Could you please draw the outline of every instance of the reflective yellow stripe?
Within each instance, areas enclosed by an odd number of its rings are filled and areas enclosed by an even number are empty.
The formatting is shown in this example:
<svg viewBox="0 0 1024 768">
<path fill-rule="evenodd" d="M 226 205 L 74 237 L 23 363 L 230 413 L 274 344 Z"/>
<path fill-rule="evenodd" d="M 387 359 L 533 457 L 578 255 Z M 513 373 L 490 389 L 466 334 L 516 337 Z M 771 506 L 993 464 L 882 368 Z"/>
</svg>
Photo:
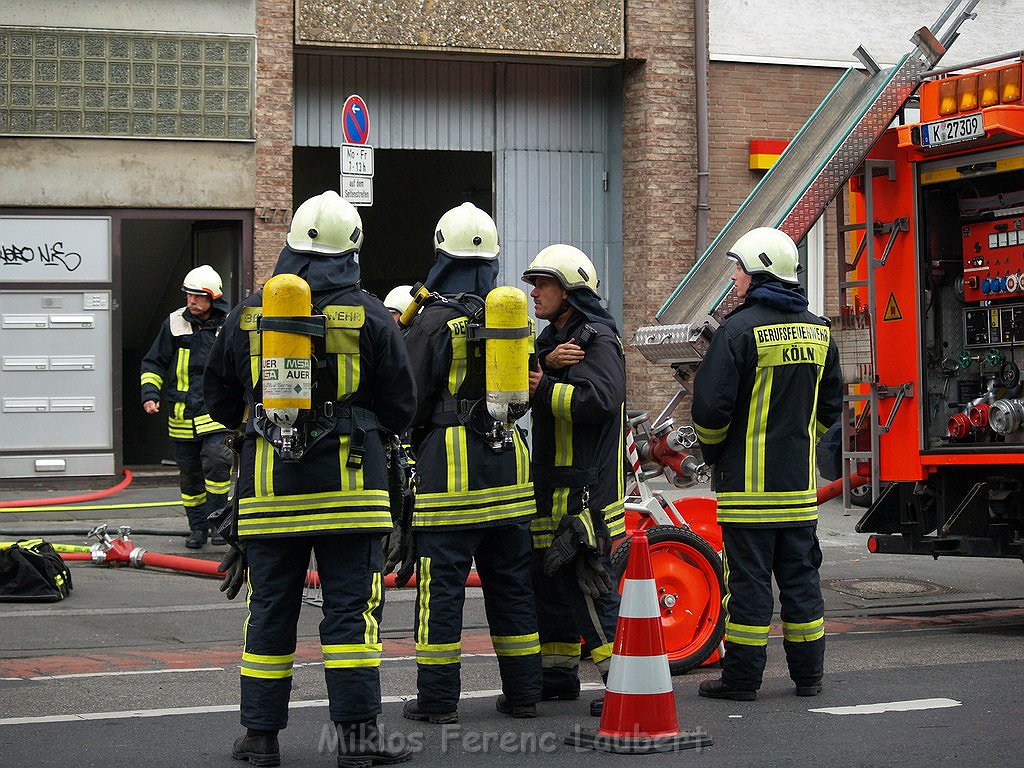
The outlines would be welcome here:
<svg viewBox="0 0 1024 768">
<path fill-rule="evenodd" d="M 190 349 L 186 348 L 179 348 L 177 357 L 175 374 L 176 376 L 176 384 L 178 391 L 187 392 L 189 388 L 189 373 L 188 369 L 190 356 Z"/>
<path fill-rule="evenodd" d="M 613 538 L 625 533 L 625 524 L 624 511 L 625 513 L 624 499 L 620 498 L 606 506 L 602 511 L 606 527 L 610 536 Z"/>
<path fill-rule="evenodd" d="M 201 414 L 193 419 L 197 434 L 207 434 L 213 432 L 228 429 L 222 424 L 215 421 L 207 414 Z"/>
<path fill-rule="evenodd" d="M 580 662 L 581 644 L 563 643 L 542 643 L 540 647 L 542 658 L 542 667 L 552 669 L 578 669 Z"/>
<path fill-rule="evenodd" d="M 465 427 L 446 427 L 445 434 L 446 452 L 448 465 L 447 474 L 447 491 L 452 492 L 468 491 L 469 481 L 468 452 Z"/>
<path fill-rule="evenodd" d="M 416 644 L 427 644 L 429 639 L 430 594 L 431 580 L 431 562 L 429 557 L 420 557 L 417 587 L 418 611 L 419 617 L 416 632 Z"/>
<path fill-rule="evenodd" d="M 562 383 L 555 383 L 552 388 L 551 403 L 551 407 L 552 413 L 556 419 L 561 419 L 572 422 L 572 411 L 571 406 L 575 388 L 573 385 Z"/>
<path fill-rule="evenodd" d="M 346 491 L 364 489 L 362 468 L 351 468 L 347 466 L 350 452 L 350 436 L 344 435 L 339 437 L 339 448 L 340 488 Z"/>
<path fill-rule="evenodd" d="M 725 641 L 750 646 L 767 646 L 770 627 L 738 624 L 727 621 L 725 625 Z"/>
<path fill-rule="evenodd" d="M 791 642 L 812 642 L 821 638 L 824 636 L 824 622 L 823 617 L 810 622 L 804 623 L 791 623 L 783 622 L 783 627 L 784 639 Z"/>
<path fill-rule="evenodd" d="M 365 490 L 361 492 L 350 494 L 335 492 L 289 495 L 264 498 L 242 498 L 239 502 L 239 533 L 253 535 L 258 533 L 289 532 L 346 528 L 376 528 L 391 529 L 391 522 L 387 492 L 382 490 Z"/>
<path fill-rule="evenodd" d="M 591 657 L 595 664 L 599 664 L 610 659 L 613 653 L 614 647 L 614 643 L 606 643 L 591 650 Z"/>
<path fill-rule="evenodd" d="M 418 664 L 429 665 L 439 665 L 456 664 L 461 661 L 461 642 L 442 644 L 429 644 L 416 642 L 416 660 Z"/>
<path fill-rule="evenodd" d="M 381 663 L 382 649 L 382 643 L 374 643 L 322 645 L 325 669 L 336 668 L 379 667 Z"/>
<path fill-rule="evenodd" d="M 754 493 L 732 492 L 721 492 L 717 494 L 717 513 L 718 521 L 724 523 L 762 523 L 803 522 L 816 520 L 818 516 L 817 496 L 814 489 L 797 491 Z"/>
<path fill-rule="evenodd" d="M 570 491 L 569 487 L 559 487 L 552 490 L 552 507 L 550 517 L 536 517 L 531 522 L 531 532 L 534 549 L 544 549 L 550 546 L 554 538 L 554 533 L 560 521 L 568 513 L 568 499 Z"/>
<path fill-rule="evenodd" d="M 222 494 L 226 493 L 230 490 L 231 480 L 220 482 L 205 480 L 205 486 L 207 493 L 214 494 Z"/>
<path fill-rule="evenodd" d="M 255 331 L 249 331 L 250 376 L 254 390 L 260 380 L 261 372 L 261 343 L 260 334 Z"/>
<path fill-rule="evenodd" d="M 376 571 L 372 576 L 371 592 L 365 609 L 362 613 L 365 625 L 364 640 L 365 645 L 376 645 L 379 652 L 380 648 L 379 639 L 380 641 L 379 625 L 375 613 L 382 602 L 383 596 L 382 575 Z"/>
<path fill-rule="evenodd" d="M 764 491 L 765 446 L 768 415 L 774 372 L 772 368 L 760 368 L 756 371 L 749 409 L 746 442 L 745 488 L 749 491 Z"/>
<path fill-rule="evenodd" d="M 251 654 L 243 651 L 240 672 L 243 676 L 266 679 L 281 679 L 291 677 L 293 673 L 294 653 L 282 655 L 269 655 Z"/>
<path fill-rule="evenodd" d="M 725 440 L 729 429 L 729 424 L 719 429 L 709 428 L 703 426 L 693 421 L 693 425 L 699 440 L 703 443 L 709 445 L 719 444 Z"/>
<path fill-rule="evenodd" d="M 518 656 L 531 655 L 540 653 L 539 633 L 533 633 L 525 635 L 499 636 L 492 635 L 491 639 L 493 647 L 497 656 Z"/>
<path fill-rule="evenodd" d="M 181 495 L 182 504 L 187 508 L 193 508 L 201 506 L 206 503 L 206 493 L 205 492 L 195 495 L 191 495 L 183 493 Z"/>
<path fill-rule="evenodd" d="M 452 362 L 449 369 L 448 384 L 448 391 L 452 396 L 456 396 L 464 381 L 467 373 L 467 358 L 468 354 L 467 335 L 468 318 L 464 316 L 447 321 L 451 339 Z"/>
<path fill-rule="evenodd" d="M 573 459 L 573 427 L 571 409 L 571 401 L 574 390 L 573 385 L 561 384 L 555 384 L 552 391 L 551 402 L 551 407 L 554 418 L 554 442 L 555 466 L 571 466 Z"/>
<path fill-rule="evenodd" d="M 585 531 L 587 545 L 592 548 L 596 548 L 597 540 L 592 518 L 589 510 L 585 509 L 578 516 L 582 523 Z"/>
<path fill-rule="evenodd" d="M 335 355 L 338 369 L 337 400 L 343 400 L 358 390 L 361 376 L 359 343 L 361 330 L 365 322 L 365 308 L 361 306 L 331 305 L 324 308 L 327 330 L 325 340 L 326 353 Z"/>
<path fill-rule="evenodd" d="M 259 498 L 264 497 L 272 497 L 274 493 L 273 471 L 274 465 L 274 454 L 272 446 L 263 437 L 257 437 L 254 464 L 254 495 Z"/>
<path fill-rule="evenodd" d="M 145 372 L 141 374 L 141 385 L 151 384 L 155 386 L 158 390 L 162 389 L 163 383 L 163 379 L 159 374 L 151 372 Z"/>
<path fill-rule="evenodd" d="M 465 491 L 459 494 L 439 493 L 418 493 L 414 510 L 414 526 L 464 525 L 503 519 L 512 519 L 535 515 L 536 509 L 532 484 L 527 484 Z"/>
<path fill-rule="evenodd" d="M 513 442 L 516 458 L 516 484 L 523 485 L 530 483 L 530 458 L 528 449 L 518 429 L 513 430 Z"/>
</svg>

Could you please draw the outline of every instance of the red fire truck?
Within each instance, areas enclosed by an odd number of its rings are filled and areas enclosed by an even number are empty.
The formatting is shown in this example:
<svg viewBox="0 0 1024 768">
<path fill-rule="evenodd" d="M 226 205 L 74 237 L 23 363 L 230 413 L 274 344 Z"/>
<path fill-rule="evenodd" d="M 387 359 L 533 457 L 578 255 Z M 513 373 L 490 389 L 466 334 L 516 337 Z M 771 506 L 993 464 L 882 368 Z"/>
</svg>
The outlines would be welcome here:
<svg viewBox="0 0 1024 768">
<path fill-rule="evenodd" d="M 1021 57 L 1018 51 L 1012 59 L 982 61 L 957 70 L 932 70 L 919 89 L 920 121 L 887 130 L 850 184 L 849 228 L 855 231 L 856 254 L 842 263 L 857 266 L 841 278 L 847 306 L 835 329 L 846 356 L 847 381 L 862 382 L 853 398 L 854 419 L 846 425 L 846 468 L 870 469 L 872 503 L 856 530 L 870 534 L 869 549 L 874 552 L 1024 558 L 1024 394 L 1020 372 L 1024 362 L 1024 110 Z"/>
</svg>

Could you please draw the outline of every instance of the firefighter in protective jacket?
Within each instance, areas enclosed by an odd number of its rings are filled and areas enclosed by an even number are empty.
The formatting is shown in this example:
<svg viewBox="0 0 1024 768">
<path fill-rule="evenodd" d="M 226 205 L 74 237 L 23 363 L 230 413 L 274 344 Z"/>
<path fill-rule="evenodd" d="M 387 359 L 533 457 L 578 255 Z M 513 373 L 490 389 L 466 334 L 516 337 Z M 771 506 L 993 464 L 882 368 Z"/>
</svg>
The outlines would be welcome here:
<svg viewBox="0 0 1024 768">
<path fill-rule="evenodd" d="M 211 355 L 204 383 L 209 412 L 231 428 L 243 428 L 236 493 L 238 550 L 223 565 L 237 592 L 240 574 L 247 565 L 250 592 L 241 666 L 241 723 L 249 730 L 233 744 L 233 756 L 261 766 L 279 764 L 277 732 L 286 726 L 296 643 L 296 627 L 311 549 L 315 553 L 324 601 L 320 630 L 331 718 L 337 725 L 340 766 L 406 761 L 410 752 L 389 746 L 376 725 L 381 706 L 379 671 L 382 649 L 379 625 L 383 606 L 383 536 L 392 529 L 382 429 L 397 435 L 406 429 L 413 414 L 415 386 L 399 330 L 382 303 L 359 287 L 358 251 L 363 239 L 360 216 L 351 204 L 329 191 L 305 201 L 296 211 L 274 273 L 300 276 L 312 291 L 312 304 L 303 317 L 277 318 L 275 329 L 312 330 L 312 409 L 299 417 L 295 438 L 283 456 L 261 401 L 268 397 L 261 385 L 261 329 L 268 318 L 264 316 L 265 291 L 252 295 L 232 312 Z"/>
<path fill-rule="evenodd" d="M 607 679 L 618 613 L 619 597 L 614 587 L 610 559 L 613 539 L 624 534 L 624 415 L 625 381 L 624 356 L 614 321 L 600 302 L 597 274 L 588 256 L 573 246 L 557 244 L 540 251 L 523 274 L 523 279 L 532 284 L 536 316 L 550 322 L 537 339 L 536 351 L 540 369 L 530 374 L 533 427 L 534 475 L 539 515 L 532 524 L 535 558 L 533 571 L 544 669 L 543 699 L 577 699 L 580 691 L 579 668 L 582 636 L 603 679 Z M 601 712 L 601 698 L 591 704 L 593 714 Z"/>
<path fill-rule="evenodd" d="M 485 404 L 483 343 L 470 340 L 471 330 L 480 323 L 483 299 L 496 285 L 499 246 L 496 226 L 488 214 L 467 202 L 443 214 L 434 232 L 436 261 L 425 282 L 432 292 L 406 336 L 418 394 L 412 439 L 417 461 L 418 484 L 412 522 L 418 578 L 415 637 L 418 672 L 418 699 L 405 704 L 404 715 L 409 719 L 441 723 L 456 723 L 460 689 L 461 637 L 465 582 L 474 559 L 483 584 L 486 613 L 504 691 L 496 702 L 497 711 L 516 717 L 534 717 L 540 696 L 541 668 L 534 602 L 529 578 L 530 556 L 529 522 L 535 512 L 528 451 L 522 431 L 513 424 L 499 436 Z"/>
<path fill-rule="evenodd" d="M 842 401 L 842 376 L 828 321 L 808 311 L 808 302 L 798 280 L 798 249 L 788 235 L 774 228 L 757 228 L 740 237 L 727 256 L 736 262 L 733 281 L 741 306 L 729 314 L 716 333 L 695 378 L 691 413 L 705 462 L 713 467 L 712 477 L 724 539 L 723 557 L 727 592 L 724 660 L 722 679 L 702 682 L 699 692 L 704 697 L 754 701 L 762 679 L 773 607 L 772 574 L 779 586 L 785 653 L 797 695 L 812 696 L 820 692 L 824 657 L 823 603 L 818 572 L 822 557 L 816 533 L 817 516 L 814 443 L 838 418 Z"/>
<path fill-rule="evenodd" d="M 162 398 L 168 403 L 168 427 L 180 473 L 181 498 L 188 517 L 190 532 L 185 545 L 192 549 L 201 548 L 207 540 L 208 514 L 224 506 L 230 486 L 231 457 L 223 442 L 228 430 L 209 415 L 203 396 L 203 369 L 230 307 L 223 297 L 221 278 L 211 266 L 203 265 L 190 270 L 183 280 L 182 287 L 188 305 L 170 312 L 141 365 L 141 399 L 146 414 L 159 413 Z"/>
</svg>

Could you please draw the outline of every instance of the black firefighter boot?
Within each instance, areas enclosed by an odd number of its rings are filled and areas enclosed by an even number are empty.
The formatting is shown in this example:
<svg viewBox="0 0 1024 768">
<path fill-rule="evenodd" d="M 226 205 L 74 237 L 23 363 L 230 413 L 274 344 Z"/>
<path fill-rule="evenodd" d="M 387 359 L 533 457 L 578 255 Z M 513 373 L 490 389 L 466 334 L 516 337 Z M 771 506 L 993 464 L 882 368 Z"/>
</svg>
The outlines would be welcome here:
<svg viewBox="0 0 1024 768">
<path fill-rule="evenodd" d="M 338 738 L 338 756 L 337 763 L 340 768 L 369 768 L 375 765 L 388 765 L 411 760 L 412 752 L 404 743 L 397 743 L 393 746 L 389 745 L 378 727 L 376 718 L 359 722 L 336 722 Z"/>
<path fill-rule="evenodd" d="M 247 760 L 252 766 L 271 767 L 280 765 L 280 757 L 278 737 L 278 731 L 247 729 L 246 734 L 236 739 L 232 747 L 232 757 L 237 760 Z"/>
</svg>

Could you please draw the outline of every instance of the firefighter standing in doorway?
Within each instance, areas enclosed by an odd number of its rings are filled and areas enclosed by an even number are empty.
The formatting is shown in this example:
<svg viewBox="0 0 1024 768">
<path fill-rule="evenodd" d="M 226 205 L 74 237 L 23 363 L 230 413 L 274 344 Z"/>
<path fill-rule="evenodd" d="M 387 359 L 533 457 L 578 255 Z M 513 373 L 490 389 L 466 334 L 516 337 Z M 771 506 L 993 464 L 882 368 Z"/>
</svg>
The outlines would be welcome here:
<svg viewBox="0 0 1024 768">
<path fill-rule="evenodd" d="M 576 700 L 580 692 L 579 668 L 582 636 L 603 679 L 607 680 L 618 614 L 619 594 L 614 587 L 610 559 L 613 538 L 624 535 L 624 432 L 625 370 L 621 342 L 613 319 L 601 305 L 596 271 L 588 256 L 573 246 L 558 244 L 542 249 L 524 272 L 523 279 L 532 285 L 536 317 L 550 322 L 537 339 L 536 352 L 540 368 L 530 373 L 535 481 L 538 515 L 532 526 L 535 553 L 533 573 L 543 658 L 543 700 Z M 600 715 L 603 699 L 591 703 L 591 714 Z"/>
<path fill-rule="evenodd" d="M 209 415 L 203 396 L 203 371 L 210 351 L 227 315 L 229 307 L 223 297 L 221 277 L 211 266 L 203 265 L 189 271 L 181 284 L 188 305 L 170 312 L 141 365 L 141 398 L 145 413 L 152 415 L 160 412 L 162 391 L 169 405 L 168 428 L 180 474 L 180 487 L 182 502 L 188 517 L 190 532 L 184 544 L 191 549 L 199 549 L 207 542 L 208 514 L 224 506 L 230 486 L 231 456 L 223 441 L 229 430 Z M 214 544 L 224 543 L 215 538 Z"/>
<path fill-rule="evenodd" d="M 307 298 L 301 317 L 267 317 L 274 296 L 269 285 L 233 310 L 211 355 L 204 387 L 211 413 L 228 425 L 244 428 L 236 493 L 238 546 L 222 564 L 229 598 L 236 594 L 247 567 L 250 588 L 241 667 L 241 723 L 248 731 L 234 742 L 232 756 L 260 766 L 279 764 L 278 733 L 287 723 L 298 620 L 311 549 L 315 553 L 323 595 L 323 620 L 320 629 L 331 720 L 337 725 L 339 766 L 387 764 L 409 760 L 410 750 L 388 743 L 376 724 L 381 705 L 379 670 L 382 648 L 379 627 L 384 597 L 382 536 L 391 530 L 385 452 L 379 428 L 397 435 L 406 429 L 413 414 L 415 385 L 399 330 L 381 302 L 359 288 L 358 252 L 363 239 L 360 216 L 351 204 L 329 190 L 298 207 L 271 282 L 281 276 L 300 276 L 312 291 L 313 318 Z M 276 389 L 261 350 L 271 329 L 312 336 L 312 359 L 296 361 L 312 372 L 311 407 L 287 434 L 268 419 L 268 389 Z"/>
<path fill-rule="evenodd" d="M 773 607 L 772 574 L 779 586 L 785 653 L 797 696 L 813 696 L 821 691 L 824 655 L 823 603 L 818 572 L 822 557 L 816 533 L 817 509 L 814 444 L 838 418 L 842 403 L 842 380 L 837 351 L 827 320 L 809 312 L 807 298 L 798 281 L 798 249 L 788 234 L 773 228 L 758 228 L 744 234 L 727 255 L 735 261 L 734 288 L 743 305 L 730 313 L 716 332 L 695 378 L 691 413 L 705 462 L 713 467 L 712 479 L 724 541 L 723 561 L 726 585 L 725 654 L 721 679 L 702 681 L 698 694 L 708 698 L 753 701 L 761 684 Z"/>
<path fill-rule="evenodd" d="M 461 633 L 466 580 L 474 559 L 483 584 L 485 608 L 504 692 L 495 702 L 499 712 L 516 717 L 534 717 L 541 690 L 541 665 L 533 595 L 529 580 L 530 550 L 529 522 L 535 511 L 528 452 L 522 431 L 514 425 L 500 437 L 484 403 L 483 343 L 470 340 L 470 328 L 479 322 L 484 297 L 496 286 L 499 247 L 496 226 L 488 214 L 467 202 L 443 214 L 434 232 L 436 261 L 425 282 L 434 293 L 427 299 L 406 336 L 418 392 L 413 441 L 419 479 L 412 522 L 418 581 L 416 615 L 417 699 L 406 703 L 403 714 L 409 719 L 437 723 L 457 723 L 460 688 Z"/>
</svg>

